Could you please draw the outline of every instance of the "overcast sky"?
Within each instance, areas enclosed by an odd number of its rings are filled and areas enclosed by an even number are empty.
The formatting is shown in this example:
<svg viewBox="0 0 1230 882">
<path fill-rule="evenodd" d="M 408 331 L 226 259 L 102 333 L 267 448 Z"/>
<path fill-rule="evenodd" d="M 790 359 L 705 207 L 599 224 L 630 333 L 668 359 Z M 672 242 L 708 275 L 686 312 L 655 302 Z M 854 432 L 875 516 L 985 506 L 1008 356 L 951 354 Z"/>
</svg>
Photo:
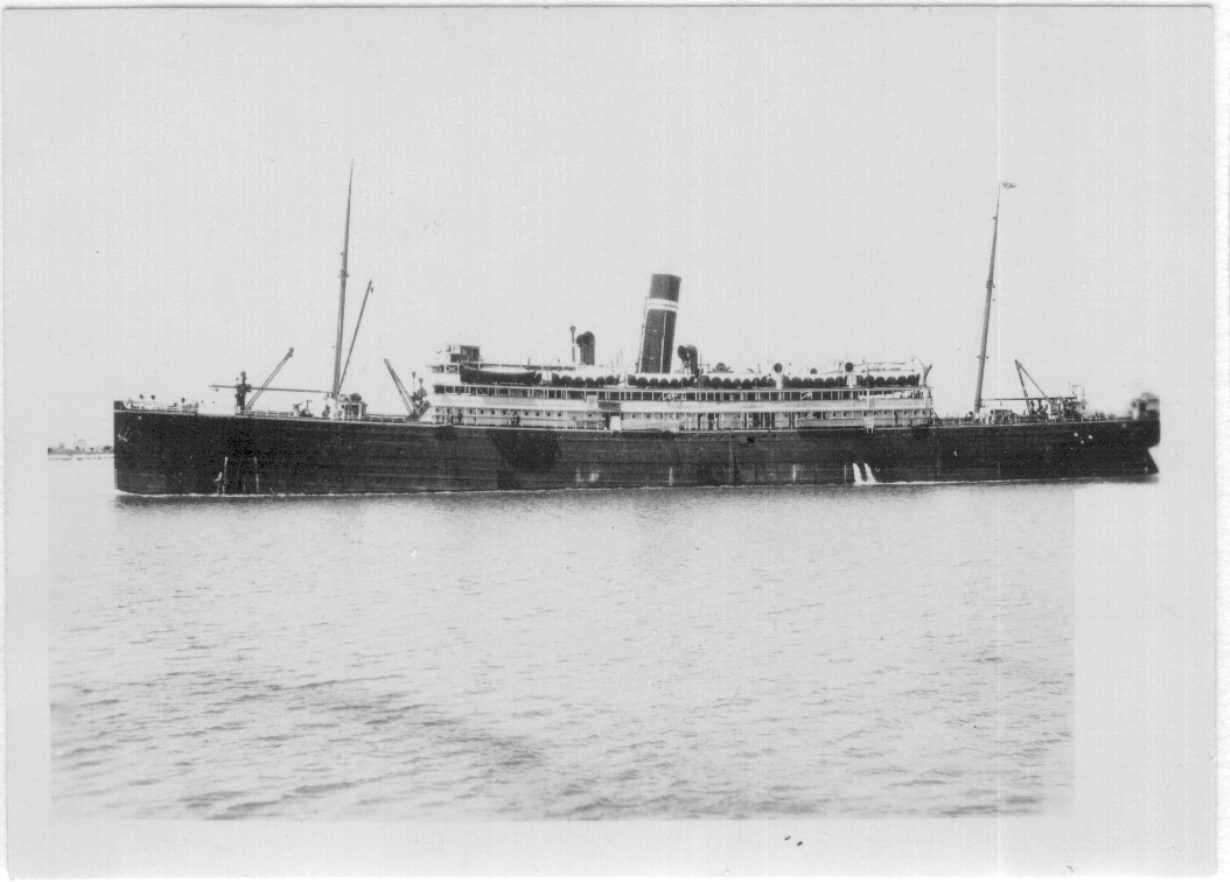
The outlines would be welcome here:
<svg viewBox="0 0 1230 882">
<path fill-rule="evenodd" d="M 347 385 L 386 412 L 400 409 L 381 360 L 388 356 L 406 380 L 448 342 L 471 342 L 493 359 L 567 358 L 569 324 L 597 334 L 598 360 L 634 359 L 643 299 L 654 271 L 683 276 L 677 341 L 697 344 L 705 360 L 826 367 L 838 359 L 924 359 L 943 411 L 971 408 L 994 202 L 1001 179 L 1019 185 L 1004 195 L 987 393 L 1017 394 L 1012 360 L 1019 357 L 1050 393 L 1083 381 L 1092 405 L 1117 410 L 1146 388 L 1175 403 L 1213 366 L 1212 10 L 1193 8 L 534 9 L 5 11 L 4 16 L 4 236 L 7 358 L 44 384 L 48 440 L 109 441 L 111 400 L 140 394 L 225 400 L 207 384 L 263 377 L 291 345 L 296 353 L 278 382 L 324 389 L 330 381 L 347 172 L 354 161 L 350 318 L 370 277 L 375 284 Z"/>
</svg>

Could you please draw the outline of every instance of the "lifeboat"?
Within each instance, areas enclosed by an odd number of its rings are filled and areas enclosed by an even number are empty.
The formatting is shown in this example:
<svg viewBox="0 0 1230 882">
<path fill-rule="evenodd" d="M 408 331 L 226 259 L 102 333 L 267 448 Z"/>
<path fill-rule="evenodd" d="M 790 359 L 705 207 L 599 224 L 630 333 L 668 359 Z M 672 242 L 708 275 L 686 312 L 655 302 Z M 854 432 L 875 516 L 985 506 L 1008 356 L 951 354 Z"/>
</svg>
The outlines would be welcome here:
<svg viewBox="0 0 1230 882">
<path fill-rule="evenodd" d="M 480 368 L 463 364 L 459 368 L 461 383 L 469 385 L 532 385 L 537 383 L 540 375 L 535 370 L 492 368 Z"/>
</svg>

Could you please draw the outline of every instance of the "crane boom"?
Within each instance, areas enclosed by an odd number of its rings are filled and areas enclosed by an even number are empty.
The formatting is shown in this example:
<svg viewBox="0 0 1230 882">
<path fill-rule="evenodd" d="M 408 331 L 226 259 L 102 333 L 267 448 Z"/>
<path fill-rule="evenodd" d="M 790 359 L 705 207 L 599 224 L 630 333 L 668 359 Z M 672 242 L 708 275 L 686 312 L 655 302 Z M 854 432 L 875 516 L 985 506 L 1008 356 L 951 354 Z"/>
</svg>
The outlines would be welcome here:
<svg viewBox="0 0 1230 882">
<path fill-rule="evenodd" d="M 1019 360 L 1015 360 L 1014 362 L 1018 376 L 1018 379 L 1021 387 L 1022 393 L 1026 401 L 1031 400 L 1025 381 L 1024 368 Z"/>
<path fill-rule="evenodd" d="M 417 415 L 413 400 L 403 383 L 388 359 L 386 358 L 384 362 L 389 373 L 397 389 L 399 395 L 411 418 Z"/>
<path fill-rule="evenodd" d="M 1025 386 L 1025 378 L 1028 378 L 1038 392 L 1040 397 L 1047 400 L 1049 397 L 1036 380 L 1019 360 L 1015 360 L 1015 363 L 1021 383 L 1023 394 L 1028 398 L 1029 394 Z"/>
<path fill-rule="evenodd" d="M 259 387 L 261 391 L 302 393 L 311 394 L 328 395 L 330 390 L 289 387 L 276 387 L 267 385 Z M 236 384 L 210 384 L 209 388 L 216 389 L 233 389 Z"/>
<path fill-rule="evenodd" d="M 250 411 L 261 394 L 268 389 L 270 384 L 275 379 L 277 375 L 294 354 L 294 350 L 292 346 L 286 354 L 266 378 L 255 390 L 251 398 L 247 403 L 245 410 Z"/>
<path fill-rule="evenodd" d="M 339 392 L 345 381 L 359 330 L 361 326 L 368 298 L 374 289 L 373 282 L 370 278 L 362 301 L 362 302 L 347 354 L 338 385 Z"/>
<path fill-rule="evenodd" d="M 1062 407 L 1058 399 L 1051 398 L 1019 360 L 1014 360 L 1014 362 L 1025 403 L 1030 414 L 1044 415 L 1055 412 L 1057 407 Z M 1031 396 L 1026 380 L 1032 384 L 1037 394 Z"/>
</svg>

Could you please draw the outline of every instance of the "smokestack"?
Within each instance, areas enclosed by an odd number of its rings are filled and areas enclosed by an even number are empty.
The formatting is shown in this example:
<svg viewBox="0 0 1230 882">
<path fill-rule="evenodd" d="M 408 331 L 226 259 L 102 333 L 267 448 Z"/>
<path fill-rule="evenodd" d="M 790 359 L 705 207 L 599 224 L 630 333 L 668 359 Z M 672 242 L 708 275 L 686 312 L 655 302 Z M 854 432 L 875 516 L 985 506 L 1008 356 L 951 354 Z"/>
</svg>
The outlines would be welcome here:
<svg viewBox="0 0 1230 882">
<path fill-rule="evenodd" d="M 666 274 L 655 274 L 652 278 L 650 291 L 645 303 L 642 337 L 638 373 L 670 373 L 673 350 L 672 350 L 681 279 L 677 276 Z"/>
<path fill-rule="evenodd" d="M 587 331 L 576 337 L 576 344 L 580 352 L 580 364 L 591 366 L 595 365 L 595 337 L 593 333 Z"/>
</svg>

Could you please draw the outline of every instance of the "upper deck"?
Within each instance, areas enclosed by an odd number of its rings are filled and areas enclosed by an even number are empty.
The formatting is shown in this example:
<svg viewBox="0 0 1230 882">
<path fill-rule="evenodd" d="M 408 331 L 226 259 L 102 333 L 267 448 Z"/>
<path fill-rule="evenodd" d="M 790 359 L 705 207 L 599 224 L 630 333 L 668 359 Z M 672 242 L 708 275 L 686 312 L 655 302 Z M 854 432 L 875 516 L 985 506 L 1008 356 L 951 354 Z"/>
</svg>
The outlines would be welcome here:
<svg viewBox="0 0 1230 882">
<path fill-rule="evenodd" d="M 908 426 L 929 422 L 933 416 L 930 388 L 925 383 L 926 369 L 915 363 L 844 363 L 835 370 L 792 374 L 776 364 L 772 373 L 719 371 L 669 374 L 623 373 L 591 367 L 516 365 L 451 362 L 434 366 L 431 373 L 432 408 L 427 418 L 439 424 L 623 431 L 785 430 L 813 426 Z"/>
</svg>

